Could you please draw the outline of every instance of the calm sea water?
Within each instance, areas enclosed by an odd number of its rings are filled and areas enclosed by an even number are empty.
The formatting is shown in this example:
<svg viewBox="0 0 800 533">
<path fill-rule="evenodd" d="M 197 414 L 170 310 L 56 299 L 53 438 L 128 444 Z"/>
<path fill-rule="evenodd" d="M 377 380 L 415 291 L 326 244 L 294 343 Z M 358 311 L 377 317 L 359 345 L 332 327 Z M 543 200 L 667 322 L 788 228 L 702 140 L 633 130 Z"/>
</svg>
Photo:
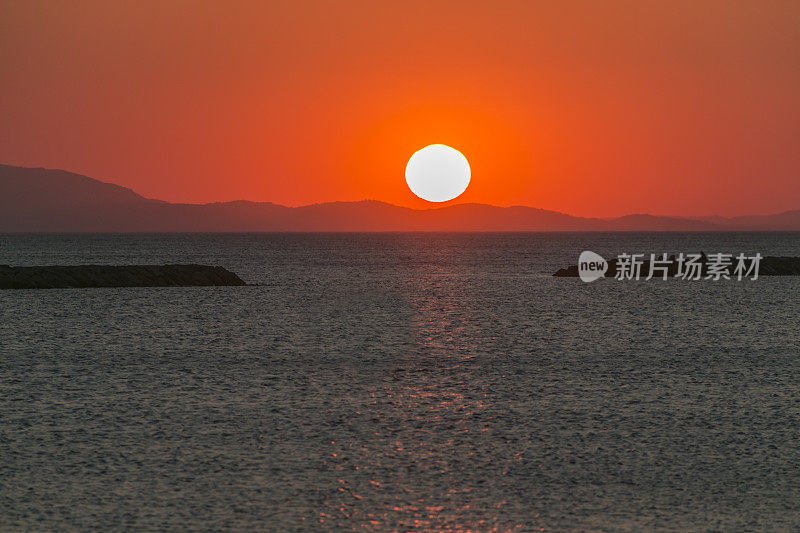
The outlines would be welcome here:
<svg viewBox="0 0 800 533">
<path fill-rule="evenodd" d="M 590 284 L 549 275 L 588 249 L 610 258 L 621 252 L 740 252 L 800 256 L 800 234 L 740 234 L 30 235 L 0 235 L 0 265 L 198 263 L 226 266 L 257 287 L 0 290 L 0 530 L 272 530 L 478 531 L 799 530 L 800 519 L 800 277 L 762 278 L 755 281 L 600 281 Z"/>
</svg>

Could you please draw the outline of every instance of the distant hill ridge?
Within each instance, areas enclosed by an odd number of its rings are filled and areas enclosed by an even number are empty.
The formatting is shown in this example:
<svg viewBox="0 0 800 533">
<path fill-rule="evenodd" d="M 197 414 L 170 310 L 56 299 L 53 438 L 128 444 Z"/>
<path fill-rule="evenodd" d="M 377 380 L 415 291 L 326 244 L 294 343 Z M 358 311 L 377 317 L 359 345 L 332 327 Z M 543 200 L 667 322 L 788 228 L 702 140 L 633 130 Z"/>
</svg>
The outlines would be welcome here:
<svg viewBox="0 0 800 533">
<path fill-rule="evenodd" d="M 0 165 L 0 232 L 290 232 L 469 231 L 732 231 L 744 230 L 773 231 L 779 230 L 800 231 L 800 210 L 761 216 L 683 218 L 636 214 L 610 219 L 586 218 L 524 206 L 500 207 L 481 204 L 460 204 L 424 210 L 411 209 L 377 201 L 333 202 L 292 208 L 268 202 L 235 201 L 204 204 L 180 204 L 145 198 L 130 189 L 66 171 Z"/>
</svg>

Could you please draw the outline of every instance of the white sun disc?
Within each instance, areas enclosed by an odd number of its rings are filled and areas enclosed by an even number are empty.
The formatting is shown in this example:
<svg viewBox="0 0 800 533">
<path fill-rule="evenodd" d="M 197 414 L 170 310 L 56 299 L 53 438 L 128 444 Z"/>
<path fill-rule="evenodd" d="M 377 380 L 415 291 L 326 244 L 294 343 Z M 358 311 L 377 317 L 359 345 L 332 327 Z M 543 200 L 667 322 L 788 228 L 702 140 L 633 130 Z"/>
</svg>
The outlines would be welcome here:
<svg viewBox="0 0 800 533">
<path fill-rule="evenodd" d="M 426 147 L 414 153 L 408 162 L 405 173 L 407 183 L 412 192 L 417 196 L 430 202 L 443 202 L 454 199 L 463 193 L 469 185 L 471 174 L 470 167 L 465 157 L 457 150 L 443 144 L 433 144 Z"/>
</svg>

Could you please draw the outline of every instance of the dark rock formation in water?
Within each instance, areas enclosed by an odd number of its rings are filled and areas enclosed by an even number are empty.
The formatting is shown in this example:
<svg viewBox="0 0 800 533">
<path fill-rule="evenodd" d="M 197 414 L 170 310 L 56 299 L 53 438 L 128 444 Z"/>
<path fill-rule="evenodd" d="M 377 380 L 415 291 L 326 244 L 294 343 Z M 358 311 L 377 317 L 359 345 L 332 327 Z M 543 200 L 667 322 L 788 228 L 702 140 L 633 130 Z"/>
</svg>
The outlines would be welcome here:
<svg viewBox="0 0 800 533">
<path fill-rule="evenodd" d="M 800 257 L 781 257 L 767 256 L 760 259 L 758 276 L 785 276 L 800 275 Z M 679 270 L 678 262 L 674 256 L 670 256 L 667 263 L 655 263 L 659 265 L 666 266 L 669 278 L 675 276 Z M 566 268 L 559 269 L 553 276 L 558 277 L 579 277 L 578 265 L 573 265 Z M 705 277 L 708 273 L 709 258 L 703 253 L 699 261 L 700 267 L 700 276 Z M 608 268 L 604 277 L 614 277 L 617 273 L 617 259 L 608 260 Z M 650 271 L 650 255 L 646 254 L 641 266 L 641 277 L 646 277 Z M 729 276 L 735 276 L 734 272 L 737 262 L 734 256 L 731 265 L 723 269 Z M 661 270 L 653 277 L 661 277 Z M 660 255 L 655 260 L 660 261 Z"/>
<path fill-rule="evenodd" d="M 142 265 L 120 266 L 93 265 L 12 267 L 0 264 L 0 289 L 27 289 L 105 287 L 159 287 L 182 286 L 240 286 L 247 285 L 238 276 L 222 267 L 199 265 Z"/>
</svg>

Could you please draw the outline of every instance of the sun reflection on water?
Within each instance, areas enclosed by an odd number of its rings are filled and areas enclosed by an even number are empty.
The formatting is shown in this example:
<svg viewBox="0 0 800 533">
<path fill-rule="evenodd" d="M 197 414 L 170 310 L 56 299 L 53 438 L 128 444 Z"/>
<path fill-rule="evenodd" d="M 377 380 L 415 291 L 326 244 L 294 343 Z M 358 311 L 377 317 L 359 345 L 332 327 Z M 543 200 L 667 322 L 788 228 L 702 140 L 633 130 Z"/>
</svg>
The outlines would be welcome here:
<svg viewBox="0 0 800 533">
<path fill-rule="evenodd" d="M 410 328 L 414 346 L 396 365 L 393 372 L 370 395 L 369 411 L 373 438 L 365 442 L 333 443 L 332 459 L 340 472 L 338 498 L 328 504 L 336 511 L 321 513 L 320 522 L 377 531 L 509 531 L 522 529 L 522 524 L 508 524 L 503 521 L 503 509 L 510 503 L 494 490 L 510 468 L 498 469 L 497 465 L 510 464 L 523 458 L 505 447 L 493 445 L 498 433 L 492 424 L 501 406 L 492 404 L 491 394 L 476 371 L 484 363 L 477 358 L 476 340 L 469 330 L 476 310 L 462 303 L 468 301 L 470 284 L 461 274 L 443 269 L 423 272 L 409 284 L 408 303 L 412 310 Z"/>
</svg>

